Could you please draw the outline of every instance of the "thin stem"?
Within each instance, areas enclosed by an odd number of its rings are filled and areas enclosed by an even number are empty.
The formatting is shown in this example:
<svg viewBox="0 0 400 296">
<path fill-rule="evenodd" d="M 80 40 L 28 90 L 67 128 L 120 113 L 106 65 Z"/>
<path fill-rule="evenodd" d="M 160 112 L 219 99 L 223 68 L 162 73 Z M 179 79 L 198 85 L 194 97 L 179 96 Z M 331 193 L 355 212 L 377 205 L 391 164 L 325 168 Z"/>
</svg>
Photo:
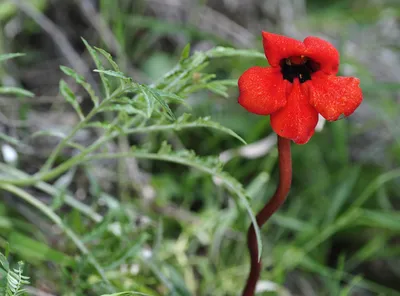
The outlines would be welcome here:
<svg viewBox="0 0 400 296">
<path fill-rule="evenodd" d="M 39 174 L 42 173 L 49 172 L 59 154 L 66 145 L 70 139 L 72 139 L 75 134 L 81 129 L 84 128 L 91 118 L 95 116 L 101 108 L 103 108 L 107 103 L 111 101 L 111 99 L 123 93 L 128 89 L 121 88 L 117 88 L 110 96 L 101 101 L 99 105 L 94 107 L 85 117 L 85 118 L 76 125 L 69 134 L 69 135 L 62 139 L 52 152 L 47 160 L 40 170 Z"/>
<path fill-rule="evenodd" d="M 69 134 L 69 135 L 62 139 L 52 152 L 51 154 L 41 169 L 41 172 L 45 172 L 49 170 L 55 162 L 56 158 L 64 147 L 65 147 L 67 143 L 78 131 L 84 127 L 87 123 L 97 112 L 100 107 L 102 107 L 102 104 L 97 107 L 94 107 L 86 117 L 76 125 L 73 129 Z"/>
<path fill-rule="evenodd" d="M 30 194 L 23 190 L 13 185 L 5 184 L 4 185 L 0 184 L 0 189 L 7 191 L 22 199 L 33 206 L 47 216 L 51 220 L 61 229 L 62 229 L 67 236 L 71 239 L 84 256 L 85 255 L 97 271 L 110 290 L 112 291 L 114 290 L 111 284 L 107 278 L 103 269 L 100 265 L 96 259 L 85 245 L 81 239 L 68 227 L 64 224 L 61 218 L 50 208 L 45 204 Z"/>
<path fill-rule="evenodd" d="M 279 183 L 274 195 L 264 207 L 259 212 L 255 218 L 260 229 L 273 214 L 284 202 L 290 190 L 292 177 L 292 166 L 290 144 L 290 140 L 278 136 L 279 167 Z M 254 295 L 257 282 L 260 276 L 262 262 L 258 260 L 259 256 L 257 244 L 256 235 L 253 224 L 251 224 L 248 230 L 248 246 L 250 255 L 251 265 L 249 276 L 245 287 L 242 296 L 252 296 Z"/>
<path fill-rule="evenodd" d="M 70 206 L 91 218 L 94 222 L 99 223 L 103 220 L 103 216 L 102 216 L 95 211 L 89 206 L 78 200 L 73 196 L 65 193 L 64 200 L 65 204 Z M 61 195 L 61 190 L 53 186 L 48 183 L 41 181 L 39 181 L 33 185 L 38 189 L 54 197 Z M 26 179 L 30 177 L 29 175 L 13 167 L 0 163 L 0 171 L 7 171 L 10 175 L 14 176 L 19 179 Z M 0 182 L 0 188 L 2 185 Z"/>
</svg>

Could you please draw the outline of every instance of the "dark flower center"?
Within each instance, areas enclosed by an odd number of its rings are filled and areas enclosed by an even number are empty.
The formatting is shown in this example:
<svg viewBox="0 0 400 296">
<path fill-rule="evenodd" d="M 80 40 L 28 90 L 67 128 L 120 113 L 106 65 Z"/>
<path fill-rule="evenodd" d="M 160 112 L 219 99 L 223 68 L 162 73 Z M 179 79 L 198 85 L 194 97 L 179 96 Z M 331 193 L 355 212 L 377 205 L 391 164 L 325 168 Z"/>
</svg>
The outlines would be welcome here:
<svg viewBox="0 0 400 296">
<path fill-rule="evenodd" d="M 312 74 L 320 69 L 320 65 L 314 61 L 306 57 L 302 56 L 299 57 L 295 56 L 281 60 L 280 64 L 281 68 L 281 72 L 284 79 L 289 81 L 293 84 L 294 79 L 298 77 L 300 84 L 308 80 L 311 80 Z"/>
</svg>

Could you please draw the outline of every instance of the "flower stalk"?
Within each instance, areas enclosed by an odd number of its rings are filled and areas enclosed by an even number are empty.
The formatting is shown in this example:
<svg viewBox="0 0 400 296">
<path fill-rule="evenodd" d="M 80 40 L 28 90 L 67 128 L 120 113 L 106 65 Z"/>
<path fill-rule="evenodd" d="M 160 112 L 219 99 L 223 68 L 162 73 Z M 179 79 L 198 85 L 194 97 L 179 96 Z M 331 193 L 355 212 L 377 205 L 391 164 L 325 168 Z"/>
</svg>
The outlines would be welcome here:
<svg viewBox="0 0 400 296">
<path fill-rule="evenodd" d="M 279 184 L 273 196 L 269 201 L 259 212 L 255 218 L 260 229 L 279 208 L 284 202 L 290 190 L 292 177 L 292 166 L 290 140 L 282 137 L 278 135 L 279 170 Z M 247 238 L 251 264 L 249 276 L 245 287 L 242 296 L 254 296 L 256 285 L 260 275 L 262 263 L 261 260 L 258 260 L 259 256 L 255 230 L 254 229 L 253 224 L 251 224 L 248 230 Z"/>
</svg>

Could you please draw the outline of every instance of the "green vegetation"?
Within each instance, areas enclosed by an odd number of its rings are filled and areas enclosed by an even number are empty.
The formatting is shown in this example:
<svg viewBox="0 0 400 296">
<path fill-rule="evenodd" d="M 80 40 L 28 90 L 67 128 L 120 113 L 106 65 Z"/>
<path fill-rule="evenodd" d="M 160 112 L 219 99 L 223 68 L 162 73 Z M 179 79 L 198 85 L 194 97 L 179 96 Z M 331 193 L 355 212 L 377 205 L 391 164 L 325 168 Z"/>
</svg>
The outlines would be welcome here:
<svg viewBox="0 0 400 296">
<path fill-rule="evenodd" d="M 0 89 L 0 295 L 39 295 L 39 290 L 55 295 L 237 295 L 244 285 L 248 268 L 246 232 L 256 212 L 273 192 L 277 181 L 277 150 L 268 146 L 274 140 L 267 118 L 246 113 L 237 103 L 237 77 L 251 65 L 267 65 L 259 41 L 250 46 L 259 50 L 239 48 L 237 41 L 215 31 L 204 29 L 194 14 L 188 26 L 155 16 L 147 10 L 146 1 L 117 1 L 99 0 L 98 13 L 89 18 L 87 9 L 72 1 L 61 1 L 59 9 L 67 11 L 64 24 L 58 24 L 55 8 L 49 1 L 36 1 L 28 7 L 51 22 L 48 36 L 42 32 L 49 25 L 30 15 L 26 5 L 6 0 L 0 7 L 0 21 L 4 27 L 0 40 L 0 77 L 2 81 Z M 373 1 L 351 1 L 329 1 L 324 8 L 316 1 L 311 1 L 306 17 L 298 20 L 299 28 L 311 34 L 326 33 L 340 43 L 342 67 L 361 79 L 367 108 L 350 119 L 327 124 L 305 145 L 293 145 L 294 181 L 287 202 L 258 234 L 264 266 L 260 286 L 266 289 L 258 295 L 400 295 L 399 246 L 400 223 L 399 204 L 399 108 L 395 98 L 400 88 L 399 82 L 380 75 L 382 69 L 364 61 L 377 50 L 373 45 L 356 54 L 349 53 L 347 39 L 358 45 L 359 30 L 372 30 L 383 15 L 400 16 L 400 8 L 385 0 L 372 11 Z M 389 40 L 379 46 L 399 58 L 399 48 Z M 20 30 L 15 36 L 10 33 L 12 20 L 20 22 Z M 397 74 L 395 60 L 383 67 L 389 73 Z M 204 41 L 213 43 L 204 50 L 199 44 Z M 267 139 L 262 146 L 254 144 L 261 139 Z M 199 1 L 198 9 L 202 8 L 206 1 Z"/>
</svg>

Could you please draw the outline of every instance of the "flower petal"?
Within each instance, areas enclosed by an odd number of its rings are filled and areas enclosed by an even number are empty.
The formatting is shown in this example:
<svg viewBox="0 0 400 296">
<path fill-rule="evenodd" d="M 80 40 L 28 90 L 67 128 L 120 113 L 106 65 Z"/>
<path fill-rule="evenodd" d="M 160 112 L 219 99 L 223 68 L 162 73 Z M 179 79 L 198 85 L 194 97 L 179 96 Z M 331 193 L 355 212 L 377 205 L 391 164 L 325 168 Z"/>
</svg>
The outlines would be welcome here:
<svg viewBox="0 0 400 296">
<path fill-rule="evenodd" d="M 310 36 L 306 38 L 303 42 L 306 47 L 306 56 L 310 58 L 319 64 L 320 70 L 327 74 L 335 74 L 338 72 L 339 64 L 339 54 L 336 48 L 330 43 L 322 39 L 315 37 Z"/>
<path fill-rule="evenodd" d="M 293 85 L 292 90 L 288 99 L 288 102 L 286 106 L 280 110 L 272 114 L 270 118 L 271 125 L 273 129 L 279 136 L 293 140 L 297 144 L 306 144 L 314 133 L 318 120 L 318 112 L 308 103 L 308 98 L 304 92 L 307 90 L 300 86 L 298 79 L 295 79 Z"/>
<path fill-rule="evenodd" d="M 282 75 L 279 69 L 274 68 L 252 67 L 243 73 L 238 82 L 239 90 L 239 97 L 238 102 L 246 109 L 250 112 L 261 115 L 267 115 L 272 113 L 283 107 L 286 103 L 286 86 L 288 82 L 283 80 Z"/>
<path fill-rule="evenodd" d="M 285 36 L 280 35 L 267 32 L 262 32 L 264 51 L 269 63 L 273 67 L 278 67 L 282 59 L 288 58 L 292 56 L 298 56 L 305 55 L 306 47 L 302 42 Z"/>
<path fill-rule="evenodd" d="M 360 82 L 358 78 L 350 77 L 339 77 L 328 75 L 321 73 L 315 73 L 311 80 L 306 82 L 309 87 L 309 94 L 310 104 L 325 118 L 330 121 L 338 120 L 343 113 L 346 117 L 354 112 L 357 107 L 362 103 L 362 91 L 359 85 Z"/>
</svg>

